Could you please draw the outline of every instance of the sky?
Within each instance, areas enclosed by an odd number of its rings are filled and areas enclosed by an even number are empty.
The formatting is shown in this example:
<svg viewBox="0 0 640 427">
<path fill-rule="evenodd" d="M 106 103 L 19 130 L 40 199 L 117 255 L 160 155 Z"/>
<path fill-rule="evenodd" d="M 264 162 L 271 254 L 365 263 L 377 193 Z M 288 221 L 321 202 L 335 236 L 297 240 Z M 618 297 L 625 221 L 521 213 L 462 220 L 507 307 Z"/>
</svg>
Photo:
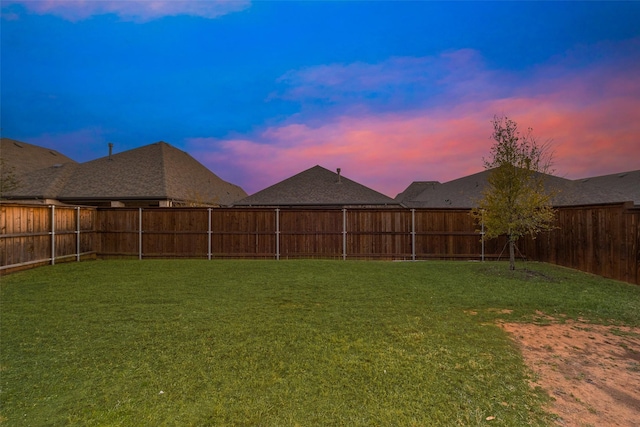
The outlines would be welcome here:
<svg viewBox="0 0 640 427">
<path fill-rule="evenodd" d="M 318 164 L 330 170 L 341 168 L 342 175 L 394 198 L 414 181 L 449 181 L 483 170 L 483 159 L 490 157 L 492 118 L 503 115 L 517 122 L 521 131 L 531 127 L 539 143 L 550 144 L 555 175 L 575 179 L 640 169 L 640 2 L 541 2 L 263 1 L 171 0 L 163 1 L 29 0 L 1 0 L 0 100 L 2 136 L 55 149 L 81 163 L 108 155 L 108 142 L 112 142 L 116 153 L 163 140 L 193 156 L 219 176 L 252 194 Z"/>
</svg>

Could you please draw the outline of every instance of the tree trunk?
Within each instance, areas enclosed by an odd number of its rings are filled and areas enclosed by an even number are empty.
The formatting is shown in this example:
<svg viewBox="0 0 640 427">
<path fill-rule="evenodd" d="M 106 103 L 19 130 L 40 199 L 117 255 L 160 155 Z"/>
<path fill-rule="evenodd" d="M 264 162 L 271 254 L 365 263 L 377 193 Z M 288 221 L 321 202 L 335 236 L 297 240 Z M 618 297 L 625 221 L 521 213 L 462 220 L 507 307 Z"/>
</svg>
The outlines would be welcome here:
<svg viewBox="0 0 640 427">
<path fill-rule="evenodd" d="M 509 241 L 509 246 L 510 262 L 509 269 L 511 270 L 515 270 L 515 242 L 510 236 Z"/>
</svg>

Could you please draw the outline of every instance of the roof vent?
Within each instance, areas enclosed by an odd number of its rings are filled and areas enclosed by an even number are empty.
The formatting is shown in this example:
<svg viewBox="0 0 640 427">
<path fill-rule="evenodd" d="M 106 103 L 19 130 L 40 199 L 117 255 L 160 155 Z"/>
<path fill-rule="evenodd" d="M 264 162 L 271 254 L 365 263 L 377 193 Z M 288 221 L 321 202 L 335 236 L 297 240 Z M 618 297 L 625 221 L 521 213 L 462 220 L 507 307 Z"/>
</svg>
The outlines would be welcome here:
<svg viewBox="0 0 640 427">
<path fill-rule="evenodd" d="M 49 153 L 54 156 L 57 156 L 57 153 L 53 151 L 50 150 Z"/>
<path fill-rule="evenodd" d="M 18 147 L 21 148 L 23 148 L 23 146 L 17 142 L 14 141 L 13 144 Z"/>
<path fill-rule="evenodd" d="M 623 173 L 617 176 L 620 178 L 622 178 L 628 175 L 628 173 Z"/>
<path fill-rule="evenodd" d="M 338 181 L 336 182 L 341 183 L 341 168 L 337 168 Z"/>
<path fill-rule="evenodd" d="M 114 144 L 110 142 L 108 143 L 109 151 L 109 160 L 113 160 L 112 159 L 113 146 Z"/>
<path fill-rule="evenodd" d="M 62 164 L 58 163 L 59 164 L 54 164 L 53 166 L 54 168 L 58 168 L 62 167 Z"/>
</svg>

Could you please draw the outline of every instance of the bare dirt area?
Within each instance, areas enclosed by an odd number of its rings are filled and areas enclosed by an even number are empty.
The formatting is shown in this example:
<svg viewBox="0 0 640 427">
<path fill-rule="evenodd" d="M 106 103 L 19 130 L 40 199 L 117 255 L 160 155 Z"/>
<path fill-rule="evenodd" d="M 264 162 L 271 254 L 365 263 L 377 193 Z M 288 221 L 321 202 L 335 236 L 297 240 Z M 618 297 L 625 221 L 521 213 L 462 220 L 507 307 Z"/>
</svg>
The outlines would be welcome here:
<svg viewBox="0 0 640 427">
<path fill-rule="evenodd" d="M 554 323 L 552 319 L 546 317 L 547 324 L 501 324 L 521 348 L 524 359 L 535 375 L 531 386 L 543 388 L 553 399 L 550 411 L 558 415 L 557 424 L 561 426 L 583 427 L 590 426 L 640 426 L 640 329 L 616 326 L 605 326 L 573 321 Z"/>
</svg>

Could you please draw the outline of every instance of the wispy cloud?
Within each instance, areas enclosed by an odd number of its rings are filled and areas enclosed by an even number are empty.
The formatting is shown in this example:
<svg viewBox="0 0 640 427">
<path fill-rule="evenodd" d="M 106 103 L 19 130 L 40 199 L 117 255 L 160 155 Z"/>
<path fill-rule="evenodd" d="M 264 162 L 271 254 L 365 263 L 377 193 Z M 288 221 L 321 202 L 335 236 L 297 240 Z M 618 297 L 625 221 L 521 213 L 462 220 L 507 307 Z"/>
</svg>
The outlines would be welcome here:
<svg viewBox="0 0 640 427">
<path fill-rule="evenodd" d="M 488 155 L 491 117 L 505 113 L 525 128 L 530 126 L 542 142 L 551 138 L 557 174 L 571 179 L 638 168 L 640 124 L 640 64 L 635 59 L 640 42 L 637 38 L 621 44 L 590 46 L 589 55 L 599 56 L 597 66 L 584 59 L 585 52 L 572 52 L 535 69 L 522 72 L 488 69 L 477 53 L 466 51 L 449 53 L 438 58 L 394 58 L 382 63 L 321 66 L 287 73 L 281 80 L 289 85 L 280 95 L 305 103 L 323 97 L 335 101 L 337 106 L 326 106 L 321 119 L 313 114 L 300 113 L 285 123 L 264 128 L 252 134 L 221 139 L 195 138 L 187 140 L 187 149 L 224 178 L 240 184 L 251 194 L 316 164 L 334 169 L 340 166 L 344 175 L 393 197 L 415 180 L 449 180 L 482 170 L 482 157 Z M 403 107 L 390 112 L 375 109 L 372 93 L 404 98 Z M 429 99 L 411 100 L 412 88 L 422 94 L 434 93 Z"/>
<path fill-rule="evenodd" d="M 272 94 L 270 98 L 280 98 L 301 103 L 322 102 L 333 104 L 349 104 L 365 102 L 369 109 L 386 109 L 411 108 L 421 104 L 432 104 L 440 99 L 444 94 L 448 97 L 467 95 L 466 86 L 476 86 L 479 81 L 488 89 L 496 91 L 500 88 L 496 85 L 492 85 L 492 72 L 485 67 L 483 58 L 478 52 L 471 49 L 463 49 L 444 53 L 438 56 L 418 57 L 393 57 L 385 61 L 373 64 L 358 62 L 347 64 L 332 64 L 309 67 L 289 71 L 279 78 L 280 90 Z"/>
<path fill-rule="evenodd" d="M 250 4 L 250 0 L 99 0 L 2 0 L 3 9 L 13 4 L 20 4 L 30 12 L 38 14 L 51 14 L 73 22 L 83 20 L 95 15 L 110 14 L 115 14 L 121 19 L 127 21 L 146 22 L 167 16 L 186 15 L 208 18 L 215 18 L 230 13 L 246 9 Z M 3 12 L 3 17 L 9 17 L 16 20 L 17 12 Z"/>
</svg>

